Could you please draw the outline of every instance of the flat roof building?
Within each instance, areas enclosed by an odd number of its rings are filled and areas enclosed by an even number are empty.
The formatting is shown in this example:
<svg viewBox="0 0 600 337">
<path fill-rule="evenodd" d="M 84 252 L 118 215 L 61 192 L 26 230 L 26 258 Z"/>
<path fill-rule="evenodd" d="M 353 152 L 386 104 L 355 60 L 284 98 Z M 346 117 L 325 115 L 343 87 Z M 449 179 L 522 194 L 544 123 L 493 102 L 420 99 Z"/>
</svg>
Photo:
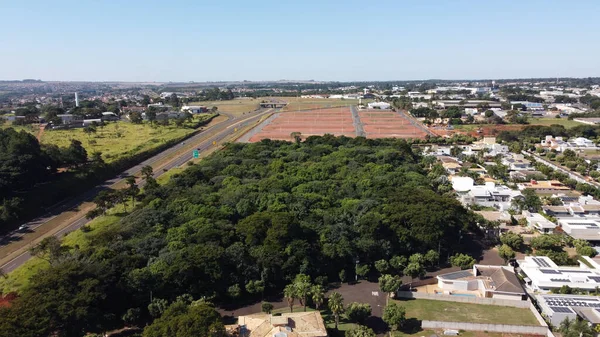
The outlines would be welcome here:
<svg viewBox="0 0 600 337">
<path fill-rule="evenodd" d="M 579 267 L 573 266 L 557 266 L 549 257 L 543 256 L 527 256 L 522 260 L 518 261 L 521 269 L 522 273 L 526 275 L 526 287 L 533 291 L 546 292 L 566 286 L 577 289 L 594 290 L 600 286 L 600 270 L 590 269 L 581 262 Z"/>
<path fill-rule="evenodd" d="M 553 326 L 559 326 L 562 321 L 566 318 L 573 320 L 579 317 L 589 322 L 594 325 L 600 323 L 600 298 L 596 296 L 578 295 L 567 295 L 550 294 L 546 295 L 536 295 L 535 297 L 539 306 L 543 313 L 549 318 L 550 322 Z"/>
</svg>

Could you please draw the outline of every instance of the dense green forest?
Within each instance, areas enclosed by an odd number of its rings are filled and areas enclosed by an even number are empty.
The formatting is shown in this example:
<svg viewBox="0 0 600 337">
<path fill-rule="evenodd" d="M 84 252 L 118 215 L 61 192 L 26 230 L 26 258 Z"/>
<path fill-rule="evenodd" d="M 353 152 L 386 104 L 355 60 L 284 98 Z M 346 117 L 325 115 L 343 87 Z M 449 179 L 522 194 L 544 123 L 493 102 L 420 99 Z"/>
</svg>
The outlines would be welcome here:
<svg viewBox="0 0 600 337">
<path fill-rule="evenodd" d="M 224 149 L 175 176 L 166 185 L 150 184 L 133 210 L 116 225 L 98 232 L 86 233 L 89 243 L 81 247 L 62 247 L 49 241 L 37 249 L 36 254 L 48 260 L 48 267 L 35 276 L 11 307 L 0 312 L 0 336 L 34 336 L 54 334 L 62 336 L 81 336 L 88 332 L 101 332 L 133 322 L 140 324 L 155 322 L 144 332 L 144 336 L 157 336 L 172 323 L 169 317 L 180 319 L 208 310 L 204 304 L 193 310 L 180 304 L 182 298 L 219 304 L 241 301 L 260 301 L 264 295 L 279 293 L 299 272 L 318 280 L 338 281 L 340 273 L 353 280 L 357 259 L 362 269 L 376 278 L 375 262 L 381 260 L 404 260 L 412 254 L 440 250 L 443 258 L 462 250 L 459 237 L 475 223 L 473 216 L 452 197 L 439 167 L 429 170 L 435 159 L 416 154 L 405 140 L 377 140 L 325 137 L 311 137 L 301 143 L 265 140 L 254 144 L 229 144 Z M 163 315 L 157 314 L 157 307 L 166 307 L 168 303 L 175 303 Z"/>
</svg>

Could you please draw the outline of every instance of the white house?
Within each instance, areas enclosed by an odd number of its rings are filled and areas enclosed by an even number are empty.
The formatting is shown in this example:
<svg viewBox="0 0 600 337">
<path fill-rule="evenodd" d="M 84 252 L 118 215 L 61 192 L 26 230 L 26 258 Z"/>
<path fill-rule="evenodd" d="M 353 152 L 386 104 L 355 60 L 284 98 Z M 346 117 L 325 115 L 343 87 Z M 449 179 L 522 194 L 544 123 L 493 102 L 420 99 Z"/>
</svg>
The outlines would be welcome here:
<svg viewBox="0 0 600 337">
<path fill-rule="evenodd" d="M 525 218 L 529 226 L 534 228 L 542 233 L 552 233 L 557 225 L 553 222 L 547 219 L 542 215 L 538 213 L 532 213 L 524 211 Z"/>
<path fill-rule="evenodd" d="M 187 106 L 182 106 L 181 111 L 184 112 L 188 112 L 194 114 L 196 114 L 206 112 L 208 111 L 208 108 L 204 106 L 189 106 L 185 105 Z"/>
<path fill-rule="evenodd" d="M 502 211 L 510 209 L 514 198 L 522 196 L 521 192 L 517 190 L 513 190 L 503 185 L 497 185 L 492 182 L 486 182 L 485 185 L 469 185 L 468 179 L 456 181 L 456 176 L 452 181 L 453 187 L 456 191 L 461 202 L 465 205 L 471 205 L 473 204 L 486 207 L 494 207 Z M 467 177 L 459 177 L 463 179 Z"/>
<path fill-rule="evenodd" d="M 544 315 L 549 318 L 550 322 L 553 326 L 560 326 L 560 323 L 566 318 L 573 320 L 579 317 L 594 325 L 600 323 L 600 302 L 597 296 L 583 295 L 569 295 L 547 294 L 541 294 L 535 296 L 539 307 Z"/>
<path fill-rule="evenodd" d="M 368 108 L 371 109 L 376 109 L 387 110 L 391 108 L 391 106 L 389 103 L 383 102 L 371 102 L 373 103 L 368 103 Z"/>
<path fill-rule="evenodd" d="M 589 269 L 585 264 L 581 263 L 579 267 L 569 266 L 558 266 L 549 258 L 545 256 L 527 256 L 522 260 L 518 261 L 522 273 L 526 276 L 525 281 L 526 286 L 529 290 L 547 293 L 554 289 L 558 289 L 565 285 L 574 288 L 588 290 L 595 290 L 595 288 L 600 286 L 600 270 L 594 269 Z"/>
<path fill-rule="evenodd" d="M 526 300 L 526 294 L 523 288 L 511 267 L 503 266 L 474 265 L 472 270 L 463 270 L 440 275 L 437 276 L 438 282 L 438 288 L 445 294 L 453 295 L 454 294 L 478 295 L 479 297 L 490 298 L 516 300 Z"/>
<path fill-rule="evenodd" d="M 579 239 L 589 241 L 600 241 L 600 219 L 582 218 L 562 218 L 557 221 L 559 225 L 565 233 L 576 239 Z"/>
<path fill-rule="evenodd" d="M 523 155 L 519 154 L 511 154 L 513 155 L 508 155 L 504 156 L 502 160 L 502 164 L 506 166 L 511 170 L 517 171 L 522 170 L 532 170 L 534 169 L 529 160 L 525 159 Z"/>
</svg>

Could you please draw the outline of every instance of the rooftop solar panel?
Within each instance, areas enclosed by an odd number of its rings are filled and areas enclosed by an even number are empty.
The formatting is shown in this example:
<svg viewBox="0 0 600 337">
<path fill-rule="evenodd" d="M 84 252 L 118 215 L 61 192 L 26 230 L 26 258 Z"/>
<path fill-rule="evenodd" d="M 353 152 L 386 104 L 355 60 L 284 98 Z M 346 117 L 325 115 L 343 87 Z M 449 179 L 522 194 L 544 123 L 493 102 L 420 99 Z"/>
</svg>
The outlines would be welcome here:
<svg viewBox="0 0 600 337">
<path fill-rule="evenodd" d="M 573 313 L 573 312 L 570 308 L 564 307 L 550 307 L 550 308 L 553 312 L 562 313 Z"/>
<path fill-rule="evenodd" d="M 588 279 L 592 280 L 597 283 L 600 283 L 600 276 L 588 276 Z"/>
<path fill-rule="evenodd" d="M 561 274 L 561 272 L 556 270 L 548 269 L 540 269 L 541 272 L 545 274 Z"/>
</svg>

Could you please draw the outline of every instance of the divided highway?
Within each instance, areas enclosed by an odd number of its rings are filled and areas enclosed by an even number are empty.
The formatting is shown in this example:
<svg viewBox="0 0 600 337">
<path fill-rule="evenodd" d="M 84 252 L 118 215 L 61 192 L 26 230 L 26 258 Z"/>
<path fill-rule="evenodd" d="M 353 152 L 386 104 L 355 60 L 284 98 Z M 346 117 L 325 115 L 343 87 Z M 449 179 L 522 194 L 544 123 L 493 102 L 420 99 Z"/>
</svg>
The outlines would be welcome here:
<svg viewBox="0 0 600 337">
<path fill-rule="evenodd" d="M 85 202 L 90 202 L 102 190 L 124 183 L 126 177 L 140 172 L 142 167 L 148 165 L 152 166 L 155 162 L 162 162 L 172 157 L 167 163 L 155 169 L 154 178 L 159 177 L 171 168 L 178 167 L 192 159 L 192 150 L 197 149 L 201 152 L 208 150 L 216 144 L 221 145 L 222 141 L 234 135 L 239 129 L 250 126 L 273 110 L 269 109 L 260 111 L 252 114 L 235 118 L 226 114 L 229 118 L 228 120 L 217 124 L 158 154 L 123 172 L 116 177 L 108 180 L 79 196 L 57 205 L 48 213 L 23 225 L 23 229 L 14 231 L 0 238 L 0 246 L 5 246 L 38 229 L 62 214 L 76 209 Z M 31 258 L 27 248 L 20 247 L 0 258 L 4 260 L 11 259 L 1 265 L 0 269 L 7 273 L 17 268 Z M 85 214 L 78 214 L 70 219 L 69 223 L 59 230 L 51 234 L 41 237 L 53 235 L 60 238 L 70 232 L 80 228 L 89 222 Z M 138 185 L 143 185 L 145 181 L 139 181 Z"/>
</svg>

